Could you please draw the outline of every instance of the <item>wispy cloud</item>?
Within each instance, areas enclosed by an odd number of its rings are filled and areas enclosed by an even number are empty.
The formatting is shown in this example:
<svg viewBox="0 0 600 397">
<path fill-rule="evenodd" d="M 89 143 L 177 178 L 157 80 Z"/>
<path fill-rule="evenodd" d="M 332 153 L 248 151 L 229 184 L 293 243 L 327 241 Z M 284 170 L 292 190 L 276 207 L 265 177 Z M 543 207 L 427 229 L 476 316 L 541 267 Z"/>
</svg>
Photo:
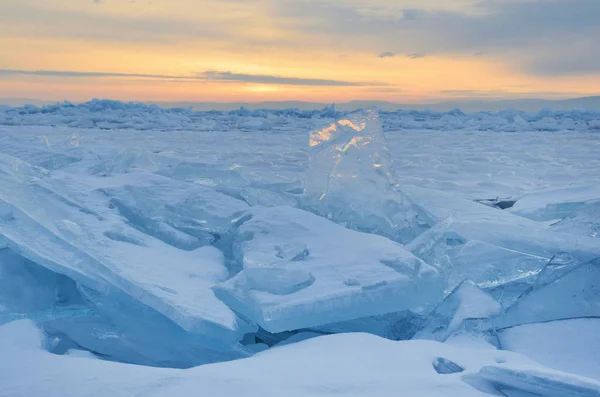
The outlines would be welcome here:
<svg viewBox="0 0 600 397">
<path fill-rule="evenodd" d="M 468 98 L 475 97 L 473 98 L 492 97 L 499 97 L 508 93 L 504 90 L 477 90 L 459 89 L 454 90 L 443 90 L 439 92 L 442 94 L 459 97 Z"/>
<path fill-rule="evenodd" d="M 411 53 L 406 56 L 411 59 L 416 59 L 423 58 L 427 55 L 420 53 Z"/>
<path fill-rule="evenodd" d="M 314 86 L 384 86 L 388 84 L 369 82 L 356 82 L 340 80 L 320 79 L 307 78 L 287 77 L 272 75 L 256 75 L 218 71 L 208 71 L 201 74 L 201 76 L 207 80 L 218 81 L 231 81 L 266 84 L 291 85 Z"/>
<path fill-rule="evenodd" d="M 117 78 L 128 77 L 167 80 L 187 80 L 206 81 L 237 82 L 261 84 L 308 86 L 385 86 L 388 84 L 371 82 L 356 82 L 340 80 L 274 76 L 276 75 L 254 75 L 250 74 L 234 73 L 226 71 L 210 71 L 189 75 L 148 74 L 138 73 L 120 73 L 87 71 L 89 72 L 56 70 L 32 70 L 0 69 L 0 76 L 9 76 L 16 75 L 50 77 L 79 78 L 92 78 L 113 77 Z"/>
<path fill-rule="evenodd" d="M 174 75 L 150 74 L 128 73 L 95 72 L 64 71 L 50 70 L 38 70 L 32 71 L 28 70 L 0 69 L 0 76 L 5 75 L 23 75 L 34 76 L 57 77 L 70 77 L 74 78 L 87 77 L 93 78 L 98 77 L 135 77 L 161 79 L 186 79 L 205 80 L 198 76 Z"/>
<path fill-rule="evenodd" d="M 381 58 L 394 57 L 396 54 L 392 52 L 383 52 L 378 55 L 379 58 Z"/>
</svg>

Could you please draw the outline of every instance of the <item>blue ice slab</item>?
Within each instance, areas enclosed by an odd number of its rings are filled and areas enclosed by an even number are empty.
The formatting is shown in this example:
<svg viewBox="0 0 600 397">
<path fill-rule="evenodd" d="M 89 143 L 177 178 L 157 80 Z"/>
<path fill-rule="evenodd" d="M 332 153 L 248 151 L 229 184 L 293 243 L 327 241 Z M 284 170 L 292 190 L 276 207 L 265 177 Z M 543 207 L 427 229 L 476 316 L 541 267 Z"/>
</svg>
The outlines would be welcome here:
<svg viewBox="0 0 600 397">
<path fill-rule="evenodd" d="M 410 309 L 426 308 L 435 304 L 442 297 L 443 281 L 437 271 L 405 250 L 401 245 L 381 236 L 356 232 L 308 212 L 288 207 L 253 208 L 248 212 L 247 219 L 237 230 L 237 249 L 243 263 L 243 270 L 233 278 L 215 287 L 216 295 L 231 308 L 271 333 L 319 326 L 325 324 Z"/>
<path fill-rule="evenodd" d="M 205 336 L 208 343 L 217 348 L 230 349 L 250 327 L 214 296 L 211 286 L 229 276 L 222 253 L 214 247 L 204 247 L 190 251 L 179 250 L 133 228 L 114 210 L 109 208 L 107 196 L 99 193 L 99 189 L 121 185 L 124 179 L 98 178 L 90 179 L 60 175 L 47 175 L 30 166 L 15 163 L 0 169 L 0 246 L 6 246 L 19 255 L 56 273 L 63 274 L 77 283 L 92 290 L 107 294 L 120 292 L 157 311 L 188 332 Z M 128 181 L 143 181 L 144 175 L 126 174 Z M 127 238 L 115 238 L 116 231 Z"/>
<path fill-rule="evenodd" d="M 490 291 L 507 307 L 534 282 L 538 274 L 553 256 L 561 252 L 567 252 L 577 260 L 588 261 L 600 255 L 600 245 L 596 239 L 588 237 L 554 232 L 544 224 L 489 207 L 448 193 L 412 186 L 404 186 L 405 192 L 438 223 L 411 242 L 407 247 L 414 254 L 437 268 L 448 278 L 448 291 L 465 279 L 470 279 L 480 287 Z"/>
<path fill-rule="evenodd" d="M 552 229 L 558 232 L 574 234 L 596 238 L 600 238 L 600 201 L 585 206 L 566 217 L 556 224 L 552 225 Z"/>
<path fill-rule="evenodd" d="M 428 339 L 442 342 L 449 338 L 451 335 L 461 331 L 473 333 L 484 333 L 491 328 L 491 324 L 489 320 L 501 314 L 502 308 L 500 304 L 490 296 L 477 287 L 473 282 L 467 280 L 458 285 L 454 291 L 446 297 L 444 301 L 428 315 L 418 332 L 414 335 L 413 339 Z"/>
<path fill-rule="evenodd" d="M 547 277 L 537 285 L 535 285 L 522 295 L 514 305 L 507 309 L 505 313 L 498 319 L 496 324 L 499 329 L 517 325 L 556 320 L 573 318 L 590 317 L 600 317 L 600 258 L 589 262 L 576 264 L 565 269 L 561 269 L 562 277 Z"/>
<path fill-rule="evenodd" d="M 566 396 L 575 397 L 596 397 L 600 395 L 600 382 L 587 378 L 560 372 L 546 371 L 529 368 L 511 368 L 500 365 L 489 365 L 481 368 L 477 375 L 495 386 L 500 390 L 505 388 L 520 392 L 532 393 L 535 395 L 551 397 L 562 397 Z"/>
</svg>

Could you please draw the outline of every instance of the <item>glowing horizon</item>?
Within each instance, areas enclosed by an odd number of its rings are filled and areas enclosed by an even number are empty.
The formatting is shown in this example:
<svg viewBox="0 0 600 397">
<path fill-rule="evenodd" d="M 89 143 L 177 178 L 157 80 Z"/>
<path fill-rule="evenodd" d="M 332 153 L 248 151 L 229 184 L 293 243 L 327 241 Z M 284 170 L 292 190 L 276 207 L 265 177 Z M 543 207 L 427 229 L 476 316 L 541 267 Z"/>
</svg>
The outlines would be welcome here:
<svg viewBox="0 0 600 397">
<path fill-rule="evenodd" d="M 5 51 L 0 52 L 0 97 L 82 101 L 96 97 L 124 100 L 159 101 L 248 102 L 276 101 L 341 102 L 353 100 L 382 100 L 407 103 L 464 98 L 539 98 L 556 99 L 600 94 L 600 54 L 595 49 L 594 34 L 600 35 L 600 26 L 593 17 L 600 12 L 600 3 L 592 0 L 460 0 L 456 1 L 422 0 L 219 0 L 202 1 L 180 0 L 123 1 L 111 0 L 7 0 L 0 4 L 0 45 Z"/>
</svg>

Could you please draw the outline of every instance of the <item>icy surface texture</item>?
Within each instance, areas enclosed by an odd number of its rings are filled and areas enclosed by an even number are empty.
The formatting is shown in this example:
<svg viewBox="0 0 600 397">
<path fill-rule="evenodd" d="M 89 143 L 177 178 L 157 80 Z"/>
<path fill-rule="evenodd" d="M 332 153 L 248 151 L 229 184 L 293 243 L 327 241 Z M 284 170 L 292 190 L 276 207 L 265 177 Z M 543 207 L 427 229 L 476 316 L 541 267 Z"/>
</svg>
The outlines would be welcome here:
<svg viewBox="0 0 600 397">
<path fill-rule="evenodd" d="M 579 318 L 581 319 L 562 320 L 517 326 L 501 330 L 498 334 L 502 348 L 508 350 L 518 352 L 538 362 L 555 369 L 567 372 L 575 373 L 600 380 L 600 324 L 600 318 Z"/>
<path fill-rule="evenodd" d="M 513 207 L 509 211 L 528 218 L 539 221 L 543 221 L 560 220 L 591 204 L 600 203 L 600 185 L 596 183 L 589 185 L 585 185 L 541 192 L 529 195 L 519 199 Z"/>
<path fill-rule="evenodd" d="M 352 113 L 310 133 L 310 165 L 305 181 L 305 191 L 308 201 L 307 206 L 313 211 L 334 221 L 361 231 L 383 235 L 400 242 L 405 243 L 413 239 L 429 226 L 430 220 L 418 212 L 418 208 L 395 186 L 396 180 L 395 173 L 377 110 L 372 109 Z"/>
<path fill-rule="evenodd" d="M 413 337 L 415 333 L 419 330 L 425 319 L 425 315 L 416 314 L 408 309 L 403 311 L 381 315 L 365 317 L 353 320 L 339 322 L 320 326 L 312 328 L 320 332 L 332 333 L 364 332 L 379 336 L 393 340 L 407 340 Z"/>
<path fill-rule="evenodd" d="M 207 343 L 201 335 L 190 334 L 159 313 L 142 305 L 127 295 L 114 293 L 104 296 L 80 286 L 67 277 L 50 271 L 16 254 L 8 248 L 0 249 L 0 323 L 26 318 L 33 320 L 43 329 L 47 336 L 46 348 L 53 353 L 65 354 L 71 349 L 85 349 L 103 358 L 117 361 L 155 366 L 188 367 L 204 363 L 243 357 L 248 354 L 239 349 L 228 352 L 220 352 L 206 347 Z"/>
<path fill-rule="evenodd" d="M 576 264 L 565 268 L 561 267 L 557 271 L 563 276 L 550 274 L 546 277 L 542 272 L 544 278 L 540 284 L 535 285 L 523 294 L 514 305 L 510 307 L 498 321 L 498 327 L 506 327 L 523 324 L 581 317 L 600 317 L 600 274 L 600 258 L 589 262 Z M 552 262 L 549 266 L 553 266 Z"/>
<path fill-rule="evenodd" d="M 243 265 L 243 271 L 215 289 L 220 299 L 237 312 L 254 321 L 267 331 L 277 332 L 315 326 L 408 309 L 424 308 L 435 303 L 441 296 L 443 284 L 437 271 L 405 250 L 401 245 L 381 236 L 353 231 L 308 212 L 288 207 L 254 208 L 248 214 L 249 220 L 242 224 L 237 233 L 237 243 Z"/>
<path fill-rule="evenodd" d="M 502 310 L 501 305 L 490 296 L 479 289 L 476 285 L 469 281 L 465 281 L 460 284 L 433 312 L 429 314 L 419 331 L 414 336 L 415 339 L 425 339 L 436 340 L 442 342 L 449 338 L 451 335 L 459 333 L 480 333 L 482 334 L 492 329 L 490 319 L 501 314 Z"/>
<path fill-rule="evenodd" d="M 417 256 L 440 269 L 443 274 L 447 275 L 450 289 L 464 279 L 470 279 L 482 288 L 498 291 L 501 286 L 506 286 L 507 292 L 505 306 L 516 296 L 523 292 L 535 280 L 537 275 L 556 253 L 567 251 L 577 259 L 585 261 L 600 256 L 600 245 L 594 238 L 555 232 L 543 224 L 446 193 L 410 186 L 403 186 L 407 194 L 433 218 L 439 223 L 412 241 L 407 248 Z"/>
<path fill-rule="evenodd" d="M 556 224 L 552 225 L 552 229 L 558 232 L 565 233 L 578 234 L 595 238 L 600 238 L 600 201 L 590 204 L 589 204 L 574 212 Z"/>
<path fill-rule="evenodd" d="M 433 366 L 438 374 L 449 374 L 463 372 L 464 368 L 455 363 L 451 361 L 441 357 L 437 357 L 433 362 Z"/>
<path fill-rule="evenodd" d="M 147 176 L 141 177 L 135 174 L 134 178 L 122 181 L 127 184 L 116 187 L 109 187 L 101 191 L 109 197 L 109 202 L 127 219 L 132 226 L 173 246 L 185 250 L 191 250 L 214 243 L 230 230 L 231 221 L 248 208 L 245 203 L 215 191 L 205 186 L 183 184 L 173 180 L 156 176 Z"/>
<path fill-rule="evenodd" d="M 33 318 L 39 321 L 46 321 L 58 318 L 80 315 L 88 311 L 88 307 L 79 292 L 75 283 L 70 279 L 64 276 L 50 271 L 24 258 L 8 248 L 0 248 L 0 323 L 5 323 L 21 318 Z"/>
<path fill-rule="evenodd" d="M 559 397 L 565 396 L 582 397 L 591 397 L 600 395 L 600 383 L 596 381 L 582 377 L 553 371 L 540 371 L 536 369 L 526 368 L 509 368 L 505 366 L 492 365 L 482 367 L 478 374 L 478 376 L 494 385 L 497 390 L 506 393 L 515 393 L 507 395 L 523 396 L 519 392 L 531 393 L 530 395 L 538 396 Z"/>
</svg>

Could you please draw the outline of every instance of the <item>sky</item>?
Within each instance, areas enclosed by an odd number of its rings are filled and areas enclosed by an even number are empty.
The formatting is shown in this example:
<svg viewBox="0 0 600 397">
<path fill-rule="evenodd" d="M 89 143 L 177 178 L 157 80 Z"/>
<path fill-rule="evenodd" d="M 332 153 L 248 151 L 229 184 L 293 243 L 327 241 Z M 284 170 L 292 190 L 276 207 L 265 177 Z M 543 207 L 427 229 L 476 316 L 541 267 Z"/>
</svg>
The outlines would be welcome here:
<svg viewBox="0 0 600 397">
<path fill-rule="evenodd" d="M 186 101 L 237 102 L 284 101 L 339 102 L 353 100 L 383 100 L 401 103 L 428 102 L 461 98 L 505 99 L 520 98 L 556 99 L 600 94 L 600 0 L 0 0 L 0 97 L 81 101 L 96 98 L 147 101 Z"/>
</svg>

